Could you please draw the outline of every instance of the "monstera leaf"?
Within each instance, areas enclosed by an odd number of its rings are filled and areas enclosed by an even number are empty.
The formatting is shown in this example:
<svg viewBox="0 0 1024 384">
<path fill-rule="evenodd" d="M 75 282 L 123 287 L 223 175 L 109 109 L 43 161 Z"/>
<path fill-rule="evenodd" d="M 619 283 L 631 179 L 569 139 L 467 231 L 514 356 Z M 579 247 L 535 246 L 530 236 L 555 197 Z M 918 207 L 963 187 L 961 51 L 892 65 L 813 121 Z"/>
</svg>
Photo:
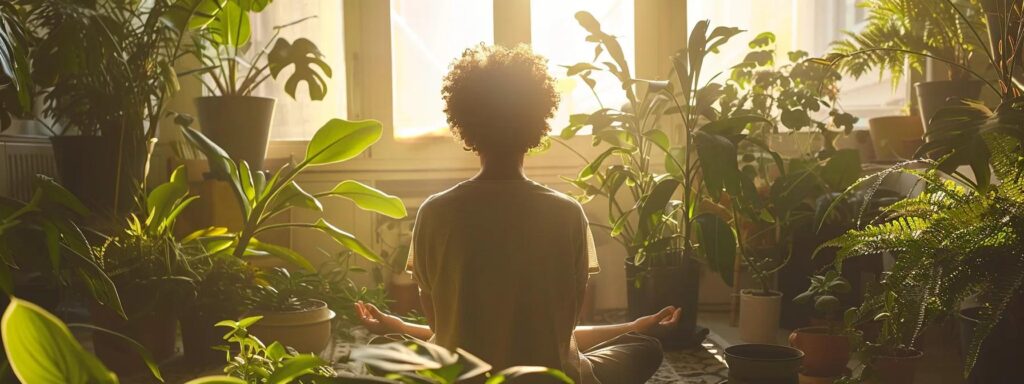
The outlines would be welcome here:
<svg viewBox="0 0 1024 384">
<path fill-rule="evenodd" d="M 285 68 L 292 66 L 294 71 L 285 83 L 285 90 L 294 99 L 299 82 L 306 82 L 311 100 L 323 100 L 327 91 L 327 82 L 324 77 L 330 78 L 332 74 L 331 67 L 323 60 L 323 56 L 313 42 L 304 38 L 296 39 L 293 44 L 282 38 L 277 40 L 273 48 L 268 54 L 267 59 L 271 74 L 276 80 Z M 317 71 L 317 66 L 323 74 Z"/>
</svg>

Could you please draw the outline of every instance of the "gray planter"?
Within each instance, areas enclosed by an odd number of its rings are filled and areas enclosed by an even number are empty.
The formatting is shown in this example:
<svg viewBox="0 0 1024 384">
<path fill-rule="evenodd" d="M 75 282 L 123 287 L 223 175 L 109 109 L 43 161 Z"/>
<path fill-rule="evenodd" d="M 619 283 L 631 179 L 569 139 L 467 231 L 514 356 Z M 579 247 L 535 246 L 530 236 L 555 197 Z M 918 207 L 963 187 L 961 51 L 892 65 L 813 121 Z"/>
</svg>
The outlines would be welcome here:
<svg viewBox="0 0 1024 384">
<path fill-rule="evenodd" d="M 272 98 L 249 96 L 213 96 L 209 97 L 199 97 L 194 100 L 198 114 L 199 124 L 203 134 L 226 151 L 233 160 L 246 162 L 252 170 L 263 170 L 276 101 Z"/>
<path fill-rule="evenodd" d="M 798 384 L 800 367 L 804 356 L 803 352 L 794 348 L 768 344 L 741 344 L 725 348 L 725 359 L 729 369 L 729 383 L 768 384 Z"/>
</svg>

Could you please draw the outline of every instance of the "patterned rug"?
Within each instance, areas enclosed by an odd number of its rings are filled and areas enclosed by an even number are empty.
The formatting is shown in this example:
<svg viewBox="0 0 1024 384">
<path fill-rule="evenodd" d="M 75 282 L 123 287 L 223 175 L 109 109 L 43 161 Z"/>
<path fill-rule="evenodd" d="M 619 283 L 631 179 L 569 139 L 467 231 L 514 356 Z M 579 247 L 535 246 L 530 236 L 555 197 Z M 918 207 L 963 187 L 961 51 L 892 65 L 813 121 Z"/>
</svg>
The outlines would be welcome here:
<svg viewBox="0 0 1024 384">
<path fill-rule="evenodd" d="M 684 350 L 670 351 L 665 351 L 665 357 L 658 371 L 647 383 L 652 384 L 717 384 L 722 382 L 727 378 L 728 370 L 724 362 L 723 348 L 713 341 L 713 335 L 702 343 L 702 347 Z M 321 356 L 327 361 L 337 362 L 335 368 L 339 371 L 355 372 L 360 369 L 341 362 L 346 361 L 352 347 L 358 345 L 363 345 L 370 339 L 370 335 L 365 329 L 358 327 L 350 329 L 346 332 L 339 332 L 333 343 Z M 596 314 L 594 324 L 606 324 L 620 322 L 626 317 L 624 311 L 611 311 Z"/>
</svg>

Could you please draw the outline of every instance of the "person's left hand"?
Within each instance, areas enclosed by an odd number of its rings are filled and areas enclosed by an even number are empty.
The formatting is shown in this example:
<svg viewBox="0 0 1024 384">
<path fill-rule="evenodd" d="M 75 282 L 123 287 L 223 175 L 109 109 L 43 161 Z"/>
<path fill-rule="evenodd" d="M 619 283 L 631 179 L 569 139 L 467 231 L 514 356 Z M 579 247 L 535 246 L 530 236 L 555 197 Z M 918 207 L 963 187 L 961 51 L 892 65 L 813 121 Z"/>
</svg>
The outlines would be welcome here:
<svg viewBox="0 0 1024 384">
<path fill-rule="evenodd" d="M 638 318 L 632 322 L 632 330 L 639 333 L 651 336 L 662 336 L 670 330 L 676 327 L 680 317 L 682 309 L 671 306 L 668 306 L 659 311 L 658 313 Z"/>
<path fill-rule="evenodd" d="M 362 325 L 368 329 L 372 334 L 383 335 L 397 333 L 405 333 L 403 330 L 404 322 L 398 317 L 381 312 L 375 305 L 359 301 L 353 304 L 357 314 Z"/>
</svg>

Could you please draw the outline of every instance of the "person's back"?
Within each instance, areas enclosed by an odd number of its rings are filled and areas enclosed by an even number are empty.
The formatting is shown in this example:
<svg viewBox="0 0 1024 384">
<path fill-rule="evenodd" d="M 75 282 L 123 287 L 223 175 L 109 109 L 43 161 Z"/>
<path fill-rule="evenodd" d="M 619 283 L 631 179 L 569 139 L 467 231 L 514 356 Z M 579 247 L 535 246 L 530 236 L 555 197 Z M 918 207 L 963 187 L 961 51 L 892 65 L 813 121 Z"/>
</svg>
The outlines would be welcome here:
<svg viewBox="0 0 1024 384">
<path fill-rule="evenodd" d="M 641 383 L 651 377 L 662 361 L 661 343 L 651 336 L 676 326 L 681 310 L 671 307 L 628 323 L 600 326 L 576 326 L 589 274 L 598 271 L 593 239 L 581 206 L 574 200 L 529 180 L 522 169 L 526 152 L 538 146 L 550 131 L 548 122 L 560 100 L 545 60 L 525 47 L 479 46 L 467 50 L 452 65 L 443 82 L 442 95 L 451 132 L 480 157 L 481 171 L 471 179 L 428 199 L 420 208 L 414 228 L 409 269 L 414 272 L 429 327 L 409 324 L 362 301 L 354 305 L 363 324 L 375 334 L 397 333 L 437 343 L 450 349 L 461 348 L 491 364 L 497 370 L 513 366 L 539 366 L 561 369 L 578 383 Z M 538 382 L 535 377 L 524 382 Z"/>
<path fill-rule="evenodd" d="M 499 368 L 521 365 L 557 367 L 574 373 L 579 371 L 580 358 L 571 339 L 581 304 L 588 272 L 596 272 L 597 266 L 589 239 L 586 219 L 579 204 L 571 198 L 528 180 L 469 180 L 431 198 L 421 207 L 416 224 L 413 247 L 414 270 L 423 290 L 428 292 L 433 301 L 435 342 L 450 348 L 461 347 Z"/>
</svg>

